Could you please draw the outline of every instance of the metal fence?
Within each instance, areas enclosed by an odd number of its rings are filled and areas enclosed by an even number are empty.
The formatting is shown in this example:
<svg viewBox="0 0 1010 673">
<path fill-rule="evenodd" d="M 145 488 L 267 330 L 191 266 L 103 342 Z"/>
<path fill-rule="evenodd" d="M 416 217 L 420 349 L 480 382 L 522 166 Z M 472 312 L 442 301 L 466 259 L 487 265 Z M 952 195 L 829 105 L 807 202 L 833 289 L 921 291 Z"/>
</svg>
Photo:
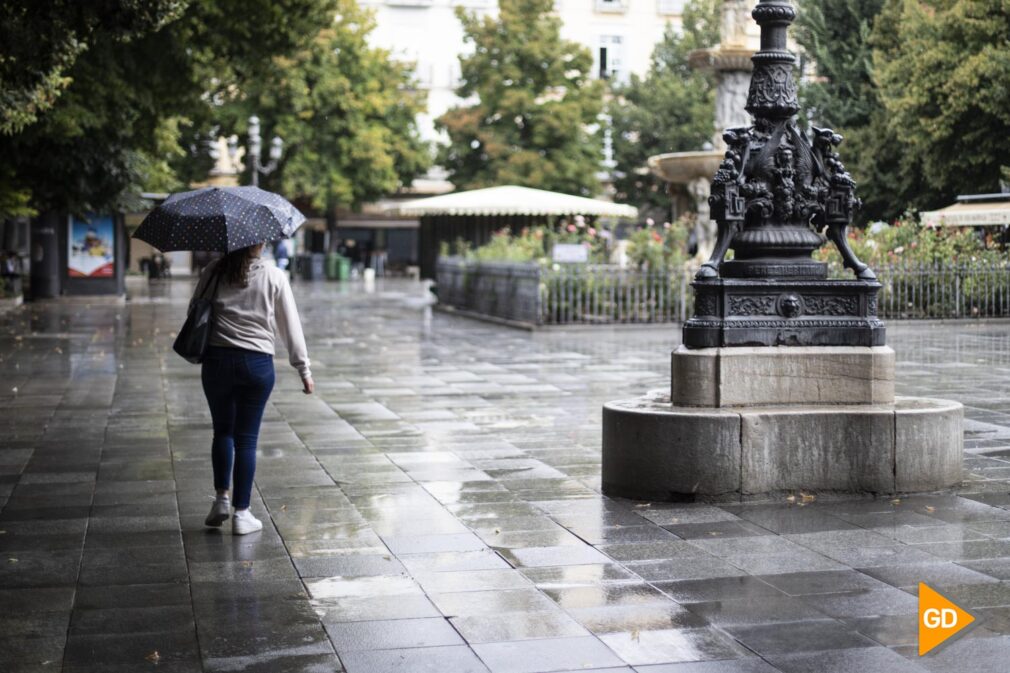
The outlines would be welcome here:
<svg viewBox="0 0 1010 673">
<path fill-rule="evenodd" d="M 690 274 L 682 271 L 652 271 L 597 265 L 572 265 L 544 270 L 541 277 L 541 324 L 590 324 L 683 322 L 689 317 L 693 304 L 693 294 L 690 290 Z"/>
<path fill-rule="evenodd" d="M 1010 317 L 1010 265 L 920 264 L 904 264 L 876 268 L 875 272 L 883 287 L 878 296 L 878 313 L 884 319 L 945 319 Z"/>
<path fill-rule="evenodd" d="M 685 271 L 624 269 L 610 265 L 564 265 L 557 268 L 540 266 L 536 264 L 472 263 L 451 258 L 439 260 L 440 302 L 474 312 L 531 324 L 555 325 L 682 322 L 691 316 L 693 309 L 692 273 Z M 1010 267 L 1010 263 L 993 265 L 965 264 L 907 264 L 879 267 L 875 270 L 882 287 L 878 296 L 878 314 L 885 319 L 946 319 L 1010 317 Z M 851 272 L 839 272 L 832 275 L 842 278 L 852 278 Z"/>
</svg>

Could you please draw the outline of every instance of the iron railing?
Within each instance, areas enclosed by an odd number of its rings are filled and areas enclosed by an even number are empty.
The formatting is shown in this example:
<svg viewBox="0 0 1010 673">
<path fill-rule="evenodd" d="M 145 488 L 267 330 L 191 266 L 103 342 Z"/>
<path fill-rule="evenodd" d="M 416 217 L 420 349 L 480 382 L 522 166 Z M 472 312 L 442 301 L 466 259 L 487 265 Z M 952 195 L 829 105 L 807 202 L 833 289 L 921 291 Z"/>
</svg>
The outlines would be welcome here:
<svg viewBox="0 0 1010 673">
<path fill-rule="evenodd" d="M 693 304 L 693 294 L 690 290 L 691 275 L 683 271 L 622 269 L 616 266 L 602 265 L 569 265 L 542 270 L 541 278 L 541 324 L 593 324 L 682 322 L 689 317 Z"/>
<path fill-rule="evenodd" d="M 881 317 L 887 319 L 945 319 L 1010 317 L 1010 264 L 902 264 L 875 268 L 875 272 L 883 287 L 878 296 L 878 311 Z"/>
<path fill-rule="evenodd" d="M 672 323 L 685 321 L 693 311 L 692 273 L 684 270 L 638 270 L 609 265 L 564 265 L 552 267 L 535 264 L 486 263 L 475 264 L 450 257 L 439 261 L 440 302 L 479 313 L 531 324 L 550 325 L 580 325 L 634 323 Z M 957 319 L 1010 317 L 1010 263 L 1004 264 L 904 264 L 876 267 L 875 272 L 882 286 L 878 298 L 878 313 L 882 319 Z M 851 278 L 851 272 L 832 272 L 832 277 Z"/>
</svg>

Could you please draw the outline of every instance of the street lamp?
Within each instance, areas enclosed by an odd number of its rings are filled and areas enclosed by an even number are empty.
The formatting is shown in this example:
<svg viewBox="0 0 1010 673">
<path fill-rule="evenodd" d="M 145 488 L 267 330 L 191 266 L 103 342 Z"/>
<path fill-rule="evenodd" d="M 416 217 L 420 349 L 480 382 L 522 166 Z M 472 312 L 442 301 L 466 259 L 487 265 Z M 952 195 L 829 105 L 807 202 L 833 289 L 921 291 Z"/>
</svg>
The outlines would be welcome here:
<svg viewBox="0 0 1010 673">
<path fill-rule="evenodd" d="M 260 130 L 260 119 L 254 114 L 248 121 L 248 153 L 250 157 L 250 168 L 253 186 L 258 186 L 259 174 L 266 175 L 272 173 L 278 166 L 279 161 L 283 153 L 283 140 L 278 136 L 273 137 L 269 152 L 270 161 L 265 165 L 261 163 L 262 141 Z M 238 163 L 238 136 L 232 136 L 228 142 L 228 151 L 233 163 Z"/>
</svg>

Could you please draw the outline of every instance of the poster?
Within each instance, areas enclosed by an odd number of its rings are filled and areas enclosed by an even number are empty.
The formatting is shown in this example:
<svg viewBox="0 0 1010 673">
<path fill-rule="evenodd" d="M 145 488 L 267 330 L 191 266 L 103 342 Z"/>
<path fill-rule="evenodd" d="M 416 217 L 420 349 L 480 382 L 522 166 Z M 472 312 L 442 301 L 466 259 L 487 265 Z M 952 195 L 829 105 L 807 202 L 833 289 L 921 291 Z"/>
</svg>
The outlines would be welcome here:
<svg viewBox="0 0 1010 673">
<path fill-rule="evenodd" d="M 109 215 L 89 215 L 83 219 L 71 215 L 68 236 L 68 276 L 80 278 L 110 278 L 115 276 L 115 219 Z"/>
</svg>

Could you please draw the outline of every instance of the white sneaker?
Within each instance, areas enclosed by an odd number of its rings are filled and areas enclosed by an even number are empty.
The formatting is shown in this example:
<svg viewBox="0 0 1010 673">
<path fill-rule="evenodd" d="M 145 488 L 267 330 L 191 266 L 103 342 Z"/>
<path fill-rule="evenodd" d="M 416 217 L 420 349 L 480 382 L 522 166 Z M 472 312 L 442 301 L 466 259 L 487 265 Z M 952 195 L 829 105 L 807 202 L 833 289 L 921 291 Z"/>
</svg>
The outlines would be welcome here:
<svg viewBox="0 0 1010 673">
<path fill-rule="evenodd" d="M 233 535 L 244 535 L 262 530 L 263 526 L 262 522 L 253 516 L 248 508 L 244 510 L 236 510 L 232 518 L 233 524 Z"/>
<path fill-rule="evenodd" d="M 219 527 L 229 518 L 230 502 L 228 496 L 217 496 L 205 521 L 205 525 L 213 527 Z"/>
</svg>

